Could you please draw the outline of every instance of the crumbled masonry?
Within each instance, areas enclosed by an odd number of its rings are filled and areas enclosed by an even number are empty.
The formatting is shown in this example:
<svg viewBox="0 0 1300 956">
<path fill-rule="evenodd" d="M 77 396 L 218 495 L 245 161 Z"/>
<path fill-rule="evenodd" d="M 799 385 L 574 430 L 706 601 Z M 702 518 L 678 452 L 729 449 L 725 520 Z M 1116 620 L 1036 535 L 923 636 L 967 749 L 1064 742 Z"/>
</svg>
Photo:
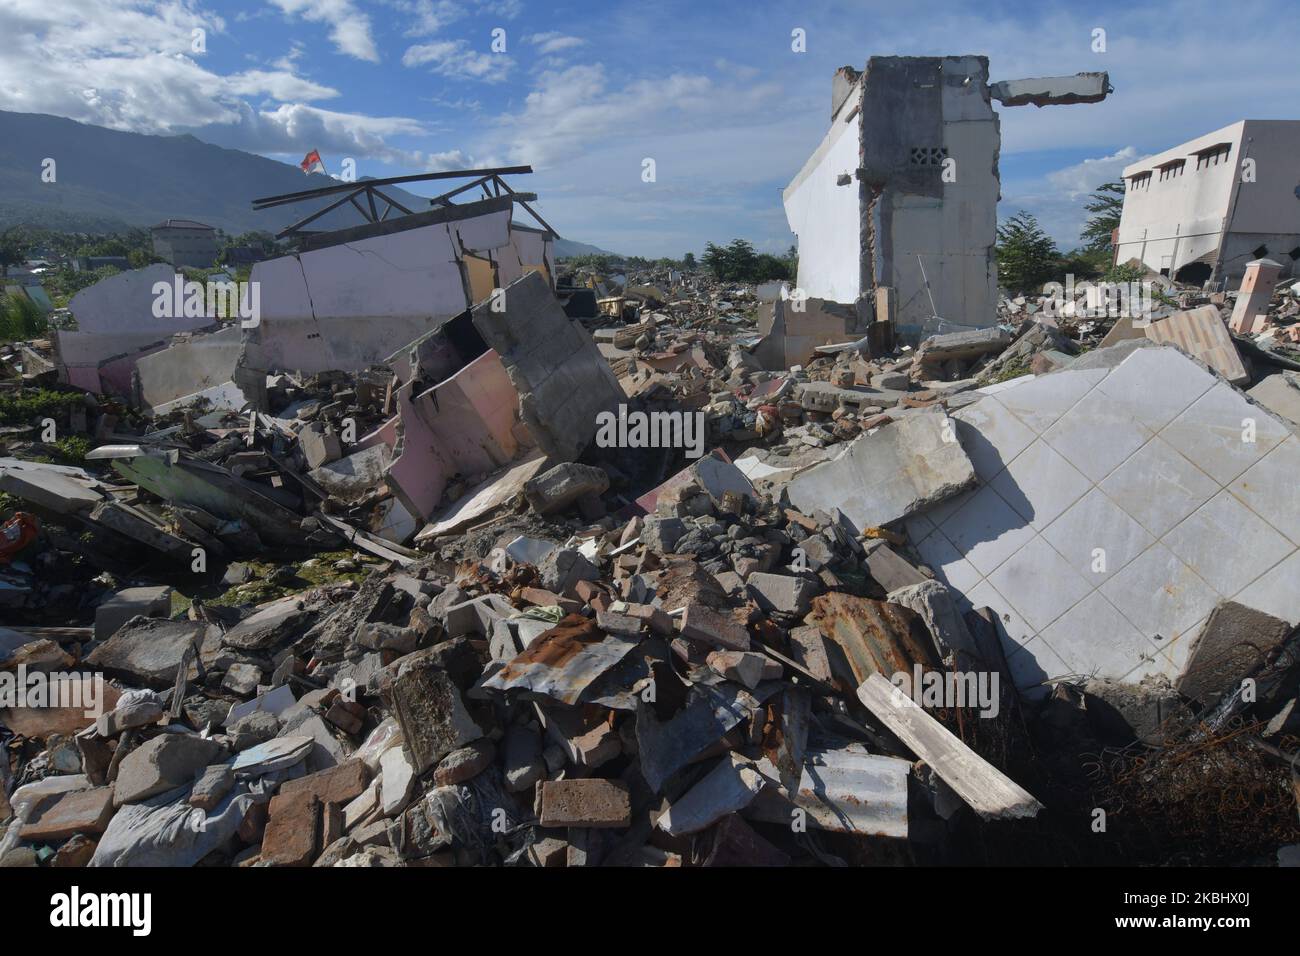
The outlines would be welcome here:
<svg viewBox="0 0 1300 956">
<path fill-rule="evenodd" d="M 1084 318 L 1040 296 L 1006 294 L 976 326 L 909 336 L 884 285 L 851 305 L 664 268 L 606 276 L 554 260 L 551 234 L 515 222 L 515 201 L 504 195 L 305 239 L 299 252 L 259 264 L 265 310 L 260 325 L 159 329 L 123 304 L 152 273 L 127 274 L 77 297 L 78 331 L 0 353 L 0 401 L 25 410 L 0 433 L 0 866 L 736 866 L 1017 863 L 1257 863 L 1300 841 L 1289 763 L 1300 744 L 1300 284 L 1267 276 L 1243 293 L 1208 292 L 1153 275 L 1163 297 L 1141 318 Z M 987 85 L 986 63 L 961 60 L 1003 104 L 1093 102 L 1108 92 L 1104 73 Z M 855 99 L 879 113 L 881 88 L 934 64 L 881 61 Z M 439 267 L 406 280 L 389 266 L 418 259 Z M 1227 793 L 1211 812 L 1178 795 Z M 1111 814 L 1102 837 L 1088 825 L 1097 806 Z"/>
</svg>

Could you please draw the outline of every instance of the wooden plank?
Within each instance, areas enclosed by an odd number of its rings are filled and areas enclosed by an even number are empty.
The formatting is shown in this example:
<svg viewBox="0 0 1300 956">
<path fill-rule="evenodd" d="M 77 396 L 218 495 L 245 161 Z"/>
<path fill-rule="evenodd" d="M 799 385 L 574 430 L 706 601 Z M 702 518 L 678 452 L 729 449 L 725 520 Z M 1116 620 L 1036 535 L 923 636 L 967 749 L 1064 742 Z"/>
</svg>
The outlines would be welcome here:
<svg viewBox="0 0 1300 956">
<path fill-rule="evenodd" d="M 880 674 L 873 674 L 857 688 L 858 697 L 868 710 L 925 762 L 984 820 L 1015 819 L 1036 816 L 1042 806 L 1034 797 L 983 759 Z"/>
</svg>

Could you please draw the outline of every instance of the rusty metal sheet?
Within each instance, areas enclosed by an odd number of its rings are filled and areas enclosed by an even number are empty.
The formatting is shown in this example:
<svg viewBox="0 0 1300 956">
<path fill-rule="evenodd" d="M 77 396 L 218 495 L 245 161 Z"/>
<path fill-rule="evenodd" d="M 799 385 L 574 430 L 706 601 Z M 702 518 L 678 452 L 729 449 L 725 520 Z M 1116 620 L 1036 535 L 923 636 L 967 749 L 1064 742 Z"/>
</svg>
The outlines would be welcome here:
<svg viewBox="0 0 1300 956">
<path fill-rule="evenodd" d="M 835 643 L 844 653 L 845 661 L 831 661 L 832 670 L 848 668 L 851 674 L 835 674 L 848 682 L 850 691 L 876 672 L 888 678 L 899 671 L 911 674 L 918 663 L 925 669 L 937 668 L 939 663 L 932 639 L 919 615 L 901 605 L 859 597 L 841 592 L 832 592 L 814 598 L 810 620 L 818 626 L 824 636 Z"/>
<path fill-rule="evenodd" d="M 795 808 L 805 811 L 808 823 L 827 831 L 904 839 L 908 834 L 907 801 L 907 780 L 912 765 L 906 760 L 868 753 L 857 744 L 834 750 L 810 750 L 806 756 L 797 794 L 792 800 L 776 786 L 766 787 L 744 815 L 763 821 L 790 826 Z"/>
<path fill-rule="evenodd" d="M 506 691 L 523 690 L 567 704 L 575 704 L 587 688 L 603 674 L 618 663 L 639 643 L 639 639 L 601 632 L 594 621 L 577 614 L 569 614 L 557 626 L 539 635 L 528 647 L 482 684 L 484 688 Z"/>
</svg>

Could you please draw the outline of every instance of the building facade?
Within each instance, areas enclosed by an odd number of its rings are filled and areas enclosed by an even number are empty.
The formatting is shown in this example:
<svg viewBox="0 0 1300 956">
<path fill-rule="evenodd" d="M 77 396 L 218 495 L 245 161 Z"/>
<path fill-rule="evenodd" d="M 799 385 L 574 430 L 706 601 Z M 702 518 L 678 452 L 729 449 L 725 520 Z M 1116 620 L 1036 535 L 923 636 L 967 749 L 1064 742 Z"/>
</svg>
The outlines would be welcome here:
<svg viewBox="0 0 1300 956">
<path fill-rule="evenodd" d="M 216 231 L 213 227 L 196 221 L 180 219 L 168 219 L 151 227 L 152 242 L 154 254 L 174 267 L 207 268 L 213 265 L 218 253 Z"/>
<path fill-rule="evenodd" d="M 865 307 L 879 287 L 894 289 L 895 325 L 905 336 L 994 325 L 997 282 L 995 255 L 1000 125 L 993 101 L 1006 106 L 1096 103 L 1110 92 L 1107 73 L 1095 73 L 990 83 L 988 59 L 981 56 L 912 57 L 874 56 L 863 71 L 842 67 L 834 77 L 831 129 L 782 195 L 790 228 L 798 236 L 799 262 L 798 286 L 806 297 Z"/>
<path fill-rule="evenodd" d="M 1238 284 L 1249 261 L 1267 257 L 1282 264 L 1284 276 L 1296 275 L 1300 251 L 1300 120 L 1243 120 L 1132 164 L 1124 169 L 1125 196 L 1116 245 L 1116 262 L 1139 261 L 1153 271 L 1188 283 Z"/>
</svg>

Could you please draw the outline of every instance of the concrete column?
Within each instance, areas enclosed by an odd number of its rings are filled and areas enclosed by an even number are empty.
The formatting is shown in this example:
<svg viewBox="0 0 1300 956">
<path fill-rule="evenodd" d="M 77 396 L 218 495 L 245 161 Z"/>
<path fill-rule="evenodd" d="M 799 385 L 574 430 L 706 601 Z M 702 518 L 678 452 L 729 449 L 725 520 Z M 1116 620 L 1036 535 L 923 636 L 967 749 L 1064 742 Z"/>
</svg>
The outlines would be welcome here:
<svg viewBox="0 0 1300 956">
<path fill-rule="evenodd" d="M 1262 331 L 1267 323 L 1267 308 L 1282 268 L 1281 264 L 1268 259 L 1258 259 L 1247 264 L 1234 309 L 1229 324 L 1231 331 L 1243 334 L 1252 334 Z"/>
</svg>

